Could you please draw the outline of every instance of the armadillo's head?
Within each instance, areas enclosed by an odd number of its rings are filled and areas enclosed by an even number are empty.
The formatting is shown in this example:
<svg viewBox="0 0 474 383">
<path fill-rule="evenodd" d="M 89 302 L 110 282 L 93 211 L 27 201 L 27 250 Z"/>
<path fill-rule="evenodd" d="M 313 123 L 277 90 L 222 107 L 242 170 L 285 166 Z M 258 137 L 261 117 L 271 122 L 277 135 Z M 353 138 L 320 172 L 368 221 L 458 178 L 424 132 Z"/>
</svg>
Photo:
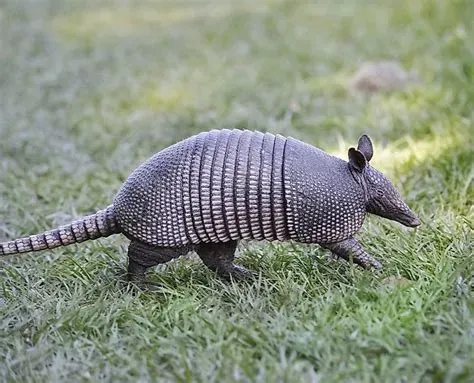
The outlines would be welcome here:
<svg viewBox="0 0 474 383">
<path fill-rule="evenodd" d="M 362 135 L 359 140 L 357 149 L 351 147 L 348 152 L 349 158 L 349 165 L 353 175 L 363 188 L 366 196 L 366 206 L 367 212 L 399 222 L 404 225 L 410 227 L 416 227 L 421 223 L 416 214 L 409 208 L 393 185 L 383 174 L 368 164 L 373 155 L 373 147 L 370 138 L 366 135 Z"/>
</svg>

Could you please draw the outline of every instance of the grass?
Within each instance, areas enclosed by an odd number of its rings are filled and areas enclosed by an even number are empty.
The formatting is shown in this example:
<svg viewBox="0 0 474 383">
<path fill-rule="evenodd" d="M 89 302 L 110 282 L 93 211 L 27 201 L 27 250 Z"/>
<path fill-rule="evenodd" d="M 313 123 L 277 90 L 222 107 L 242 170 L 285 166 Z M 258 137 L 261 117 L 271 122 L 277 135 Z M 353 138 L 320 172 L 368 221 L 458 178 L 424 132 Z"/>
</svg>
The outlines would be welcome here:
<svg viewBox="0 0 474 383">
<path fill-rule="evenodd" d="M 122 182 L 137 164 L 167 145 L 198 131 L 227 127 L 248 128 L 295 136 L 343 157 L 362 132 L 370 133 L 375 143 L 374 165 L 391 177 L 424 223 L 415 233 L 387 220 L 370 217 L 358 237 L 368 250 L 385 264 L 379 276 L 331 259 L 317 246 L 242 243 L 238 262 L 260 273 L 255 283 L 228 284 L 218 279 L 192 255 L 156 269 L 148 277 L 160 286 L 157 291 L 139 291 L 122 283 L 126 262 L 126 240 L 118 236 L 61 249 L 0 259 L 0 380 L 7 382 L 103 381 L 332 382 L 470 382 L 474 380 L 473 142 L 474 64 L 473 1 L 399 1 L 395 7 L 391 0 L 311 3 L 307 1 L 154 1 L 4 0 L 0 2 L 0 236 L 1 240 L 42 231 L 103 207 L 110 202 Z M 344 86 L 361 61 L 392 58 L 419 72 L 424 84 L 413 89 L 366 98 L 348 93 Z"/>
</svg>

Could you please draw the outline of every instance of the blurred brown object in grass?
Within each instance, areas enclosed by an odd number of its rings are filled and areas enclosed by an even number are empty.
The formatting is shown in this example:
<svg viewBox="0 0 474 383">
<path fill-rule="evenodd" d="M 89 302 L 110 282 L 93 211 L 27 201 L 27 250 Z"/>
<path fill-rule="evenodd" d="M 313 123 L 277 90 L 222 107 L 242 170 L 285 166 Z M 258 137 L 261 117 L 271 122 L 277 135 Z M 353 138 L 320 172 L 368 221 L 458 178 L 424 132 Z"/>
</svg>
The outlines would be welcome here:
<svg viewBox="0 0 474 383">
<path fill-rule="evenodd" d="M 350 81 L 350 89 L 359 92 L 369 94 L 380 92 L 385 92 L 404 89 L 410 85 L 421 83 L 421 79 L 415 71 L 408 72 L 396 61 L 378 61 L 374 62 L 366 62 L 361 65 Z"/>
</svg>

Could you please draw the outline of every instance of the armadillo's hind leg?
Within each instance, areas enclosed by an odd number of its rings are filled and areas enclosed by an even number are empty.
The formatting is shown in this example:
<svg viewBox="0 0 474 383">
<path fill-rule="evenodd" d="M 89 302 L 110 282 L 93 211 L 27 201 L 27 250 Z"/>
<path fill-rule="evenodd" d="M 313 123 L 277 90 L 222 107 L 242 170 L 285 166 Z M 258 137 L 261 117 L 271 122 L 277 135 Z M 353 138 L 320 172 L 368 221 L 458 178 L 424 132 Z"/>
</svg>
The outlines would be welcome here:
<svg viewBox="0 0 474 383">
<path fill-rule="evenodd" d="M 238 266 L 233 263 L 237 245 L 237 241 L 231 241 L 223 243 L 202 243 L 196 250 L 197 253 L 207 267 L 215 272 L 220 276 L 227 279 L 233 278 L 240 279 L 248 278 L 253 276 L 253 273 L 241 266 Z"/>
<path fill-rule="evenodd" d="M 352 261 L 357 264 L 367 269 L 371 268 L 374 269 L 382 269 L 382 264 L 365 251 L 358 241 L 354 238 L 350 238 L 343 241 L 335 243 L 329 244 L 322 244 L 321 246 L 328 249 L 333 253 L 338 256 L 348 261 Z"/>
<path fill-rule="evenodd" d="M 165 263 L 186 253 L 191 249 L 185 248 L 166 248 L 149 245 L 138 241 L 132 240 L 129 246 L 128 251 L 129 262 L 128 265 L 128 279 L 133 282 L 140 282 L 144 280 L 145 276 L 145 272 L 147 268 L 160 264 Z"/>
</svg>

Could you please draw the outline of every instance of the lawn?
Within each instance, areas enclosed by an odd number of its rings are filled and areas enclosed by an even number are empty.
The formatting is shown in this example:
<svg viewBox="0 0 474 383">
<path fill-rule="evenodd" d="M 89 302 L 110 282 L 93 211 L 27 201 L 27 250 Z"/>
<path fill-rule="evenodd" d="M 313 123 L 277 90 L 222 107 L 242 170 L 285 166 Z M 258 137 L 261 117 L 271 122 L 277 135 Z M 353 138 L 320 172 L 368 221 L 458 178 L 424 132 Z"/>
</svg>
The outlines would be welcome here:
<svg viewBox="0 0 474 383">
<path fill-rule="evenodd" d="M 371 254 L 381 260 L 385 267 L 379 275 L 333 259 L 319 247 L 285 243 L 241 243 L 237 262 L 258 272 L 254 282 L 227 283 L 217 277 L 192 255 L 152 270 L 147 279 L 158 287 L 143 291 L 124 283 L 127 241 L 121 235 L 50 251 L 0 258 L 0 380 L 6 382 L 122 381 L 231 382 L 474 382 L 473 138 L 474 134 L 474 2 L 470 0 L 334 1 L 240 1 L 0 0 L 0 240 L 41 232 L 107 206 L 130 171 L 150 155 L 188 135 L 213 128 L 247 128 L 294 136 L 346 159 L 347 150 L 364 131 L 375 141 L 374 165 L 392 179 L 424 224 L 414 231 L 378 217 L 369 217 L 358 237 Z M 366 97 L 349 91 L 346 85 L 361 62 L 390 58 L 417 72 L 424 82 L 408 89 Z"/>
</svg>

